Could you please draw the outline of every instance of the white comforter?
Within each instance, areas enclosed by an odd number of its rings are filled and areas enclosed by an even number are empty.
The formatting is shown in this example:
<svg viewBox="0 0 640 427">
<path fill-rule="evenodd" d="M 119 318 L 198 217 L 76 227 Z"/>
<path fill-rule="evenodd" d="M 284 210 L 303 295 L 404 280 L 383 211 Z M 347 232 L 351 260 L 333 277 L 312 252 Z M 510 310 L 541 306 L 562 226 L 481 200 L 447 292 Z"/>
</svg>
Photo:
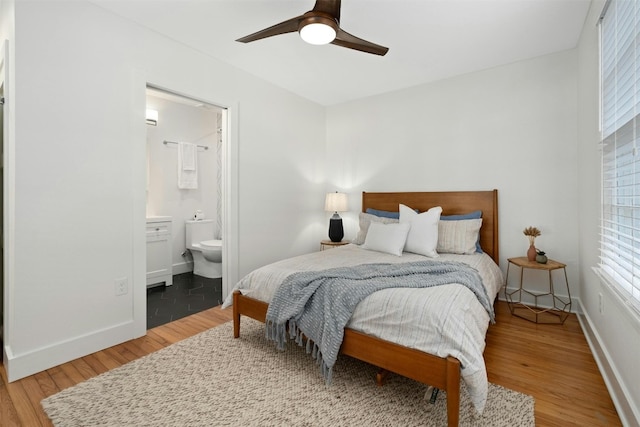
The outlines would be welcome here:
<svg viewBox="0 0 640 427">
<path fill-rule="evenodd" d="M 469 289 L 459 284 L 448 285 L 419 289 L 395 288 L 378 291 L 366 298 L 357 306 L 347 327 L 385 340 L 441 357 L 453 356 L 461 362 L 461 375 L 466 384 L 475 409 L 482 414 L 487 398 L 488 383 L 483 356 L 486 332 L 489 324 L 489 315 Z M 280 283 L 289 275 L 297 271 L 320 270 L 336 267 L 385 262 L 394 263 L 424 260 L 423 256 L 405 252 L 401 257 L 363 249 L 356 245 L 350 244 L 332 249 L 291 258 L 268 265 L 255 270 L 243 278 L 234 288 L 251 297 L 269 303 Z M 502 271 L 487 254 L 462 255 L 442 254 L 437 259 L 463 262 L 475 268 L 480 274 L 489 297 L 493 301 L 503 283 Z M 231 293 L 223 303 L 223 309 L 233 304 Z"/>
</svg>

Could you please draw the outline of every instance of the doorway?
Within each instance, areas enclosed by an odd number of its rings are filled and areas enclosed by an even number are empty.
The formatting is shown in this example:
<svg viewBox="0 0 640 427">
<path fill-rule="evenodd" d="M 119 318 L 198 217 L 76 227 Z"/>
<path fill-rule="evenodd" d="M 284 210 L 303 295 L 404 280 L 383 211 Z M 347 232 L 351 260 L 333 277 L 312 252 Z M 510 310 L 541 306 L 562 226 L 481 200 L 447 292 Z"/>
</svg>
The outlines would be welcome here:
<svg viewBox="0 0 640 427">
<path fill-rule="evenodd" d="M 146 197 L 147 232 L 147 326 L 152 327 L 221 304 L 223 278 L 206 270 L 201 276 L 193 274 L 195 255 L 187 243 L 187 223 L 197 217 L 207 224 L 208 239 L 222 240 L 223 230 L 224 176 L 223 171 L 226 134 L 226 109 L 215 105 L 147 85 L 146 96 L 147 117 L 146 148 L 147 168 L 145 193 Z M 195 147 L 195 171 L 189 171 L 189 179 L 196 178 L 185 186 L 183 167 L 184 159 L 182 143 L 188 143 Z M 222 265 L 218 264 L 217 271 L 224 272 L 226 259 L 222 256 Z M 199 269 L 202 261 L 200 256 Z"/>
</svg>

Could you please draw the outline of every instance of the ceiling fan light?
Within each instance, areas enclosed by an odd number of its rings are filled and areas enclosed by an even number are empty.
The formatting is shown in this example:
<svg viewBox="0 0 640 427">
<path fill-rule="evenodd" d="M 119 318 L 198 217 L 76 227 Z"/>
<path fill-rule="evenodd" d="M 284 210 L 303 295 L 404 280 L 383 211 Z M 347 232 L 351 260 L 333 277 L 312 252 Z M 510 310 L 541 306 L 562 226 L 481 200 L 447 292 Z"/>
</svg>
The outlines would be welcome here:
<svg viewBox="0 0 640 427">
<path fill-rule="evenodd" d="M 336 30 L 331 26 L 324 23 L 315 22 L 303 26 L 299 31 L 301 38 L 306 42 L 315 45 L 322 45 L 331 43 L 336 38 Z"/>
</svg>

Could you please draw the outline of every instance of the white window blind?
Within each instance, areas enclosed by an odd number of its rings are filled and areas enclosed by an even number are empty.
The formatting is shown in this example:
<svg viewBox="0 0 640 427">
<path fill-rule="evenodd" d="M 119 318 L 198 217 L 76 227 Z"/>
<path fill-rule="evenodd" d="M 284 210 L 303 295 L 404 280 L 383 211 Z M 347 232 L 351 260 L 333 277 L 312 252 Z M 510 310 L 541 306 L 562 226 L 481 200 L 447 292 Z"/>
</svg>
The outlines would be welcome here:
<svg viewBox="0 0 640 427">
<path fill-rule="evenodd" d="M 632 307 L 640 313 L 640 117 L 640 20 L 640 2 L 633 0 L 610 0 L 601 19 L 601 107 L 602 151 L 602 218 L 601 223 L 600 268 L 608 277 L 619 294 Z"/>
</svg>

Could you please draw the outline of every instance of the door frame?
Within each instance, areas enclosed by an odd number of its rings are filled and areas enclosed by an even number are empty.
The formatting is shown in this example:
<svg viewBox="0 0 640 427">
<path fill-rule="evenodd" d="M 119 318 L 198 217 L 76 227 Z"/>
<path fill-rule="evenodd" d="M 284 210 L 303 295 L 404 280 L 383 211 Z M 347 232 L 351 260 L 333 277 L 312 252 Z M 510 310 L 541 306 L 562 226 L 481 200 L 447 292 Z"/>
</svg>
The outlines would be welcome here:
<svg viewBox="0 0 640 427">
<path fill-rule="evenodd" d="M 2 135 L 2 171 L 3 177 L 2 224 L 3 266 L 2 289 L 3 294 L 2 323 L 3 361 L 8 373 L 11 352 L 10 345 L 11 330 L 13 315 L 13 307 L 12 300 L 14 279 L 13 258 L 15 242 L 15 224 L 14 220 L 15 214 L 14 208 L 15 204 L 15 160 L 14 156 L 15 144 L 11 131 L 13 126 L 11 102 L 12 90 L 10 83 L 9 40 L 4 40 L 0 45 L 0 85 L 2 89 L 2 95 L 5 100 L 2 109 L 3 118 Z"/>
<path fill-rule="evenodd" d="M 158 82 L 141 72 L 136 72 L 133 105 L 136 121 L 132 135 L 134 147 L 134 164 L 139 165 L 134 172 L 135 192 L 133 211 L 133 245 L 134 251 L 132 272 L 134 292 L 133 291 L 134 319 L 136 336 L 146 335 L 146 240 L 145 235 L 146 213 L 146 124 L 145 120 L 146 104 L 146 89 L 150 87 L 180 96 L 220 107 L 222 111 L 222 223 L 221 236 L 223 241 L 222 250 L 222 295 L 224 299 L 239 279 L 239 232 L 238 221 L 239 215 L 238 188 L 239 184 L 238 163 L 239 158 L 238 141 L 238 101 L 213 100 L 177 89 L 174 85 Z"/>
</svg>

